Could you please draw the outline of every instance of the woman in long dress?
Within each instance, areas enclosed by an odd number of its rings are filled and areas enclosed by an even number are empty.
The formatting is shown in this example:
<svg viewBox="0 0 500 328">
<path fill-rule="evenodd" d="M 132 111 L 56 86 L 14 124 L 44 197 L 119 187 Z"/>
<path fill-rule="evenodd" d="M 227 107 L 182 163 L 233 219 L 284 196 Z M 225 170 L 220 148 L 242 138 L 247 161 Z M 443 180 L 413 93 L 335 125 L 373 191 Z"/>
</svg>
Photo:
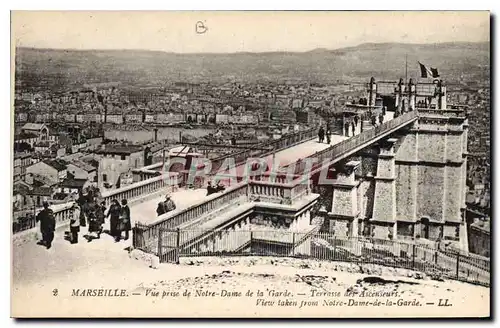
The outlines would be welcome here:
<svg viewBox="0 0 500 328">
<path fill-rule="evenodd" d="M 116 242 L 118 242 L 120 238 L 120 234 L 118 229 L 119 221 L 120 221 L 121 207 L 118 201 L 119 200 L 113 199 L 112 203 L 109 210 L 108 209 L 107 217 L 110 217 L 110 235 L 114 238 Z"/>
<path fill-rule="evenodd" d="M 88 230 L 89 234 L 88 241 L 92 241 L 92 239 L 100 239 L 100 235 L 102 231 L 102 227 L 97 216 L 96 209 L 95 207 L 90 207 L 90 210 L 88 216 L 89 226 Z"/>
<path fill-rule="evenodd" d="M 125 236 L 124 240 L 128 240 L 129 238 L 129 233 L 131 229 L 131 225 L 130 210 L 129 206 L 127 204 L 127 200 L 123 198 L 122 203 L 120 219 L 120 223 L 119 240 L 121 237 L 121 232 L 123 231 L 125 232 Z"/>
</svg>

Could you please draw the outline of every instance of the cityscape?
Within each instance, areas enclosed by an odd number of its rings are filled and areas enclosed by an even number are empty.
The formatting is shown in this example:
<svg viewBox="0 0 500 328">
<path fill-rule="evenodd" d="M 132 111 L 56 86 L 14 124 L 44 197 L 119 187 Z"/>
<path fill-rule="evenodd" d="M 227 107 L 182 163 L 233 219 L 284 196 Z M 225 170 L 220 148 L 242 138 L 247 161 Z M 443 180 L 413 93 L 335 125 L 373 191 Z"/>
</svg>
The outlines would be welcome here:
<svg viewBox="0 0 500 328">
<path fill-rule="evenodd" d="M 65 272 L 105 270 L 107 279 L 116 279 L 112 267 L 123 265 L 143 277 L 144 268 L 168 271 L 174 265 L 180 278 L 183 266 L 224 267 L 224 271 L 205 283 L 209 286 L 228 281 L 220 297 L 242 296 L 228 290 L 244 283 L 235 278 L 238 268 L 229 265 L 233 258 L 248 266 L 282 263 L 284 267 L 312 266 L 310 259 L 335 265 L 335 272 L 354 264 L 352 274 L 367 273 L 380 277 L 404 269 L 413 280 L 450 281 L 479 288 L 470 293 L 489 294 L 490 278 L 491 163 L 490 42 L 450 42 L 419 44 L 395 43 L 369 43 L 331 50 L 320 48 L 306 52 L 178 54 L 143 50 L 66 50 L 23 46 L 16 48 L 13 104 L 13 175 L 12 186 L 13 280 L 28 296 L 44 274 L 65 280 Z M 314 307 L 306 301 L 261 300 L 255 306 L 276 306 Z M 165 283 L 164 290 L 189 285 L 200 289 L 198 278 L 189 277 Z M 350 288 L 361 288 L 378 294 L 378 285 L 367 280 Z M 35 271 L 29 269 L 31 257 L 58 267 L 39 265 Z M 329 304 L 359 306 L 359 298 Z M 247 278 L 272 288 L 274 282 Z M 99 265 L 102 254 L 115 258 Z M 318 277 L 314 284 L 332 287 Z M 87 295 L 86 289 L 72 293 Z M 416 289 L 404 289 L 412 296 Z"/>
</svg>

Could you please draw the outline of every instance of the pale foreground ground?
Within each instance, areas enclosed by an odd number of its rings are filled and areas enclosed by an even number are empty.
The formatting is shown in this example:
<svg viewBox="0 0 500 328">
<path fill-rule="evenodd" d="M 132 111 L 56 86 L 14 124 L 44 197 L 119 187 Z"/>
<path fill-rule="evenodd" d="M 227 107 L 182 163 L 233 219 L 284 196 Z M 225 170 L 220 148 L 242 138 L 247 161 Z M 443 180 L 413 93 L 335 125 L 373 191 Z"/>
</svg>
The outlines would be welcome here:
<svg viewBox="0 0 500 328">
<path fill-rule="evenodd" d="M 18 317 L 224 317 L 305 317 L 309 316 L 332 317 L 361 317 L 474 316 L 489 316 L 489 288 L 452 281 L 439 282 L 420 277 L 408 271 L 367 265 L 363 266 L 363 274 L 359 273 L 359 266 L 351 264 L 310 260 L 259 257 L 237 258 L 183 258 L 181 265 L 161 264 L 158 269 L 149 268 L 141 255 L 133 257 L 124 249 L 127 245 L 123 243 L 111 243 L 105 240 L 78 245 L 70 252 L 59 247 L 46 251 L 40 247 L 40 256 L 31 259 L 35 271 L 46 272 L 46 275 L 35 274 L 36 279 L 14 279 L 12 294 L 12 315 Z M 106 297 L 72 296 L 73 290 L 90 288 L 124 289 L 125 297 Z M 397 292 L 395 297 L 345 297 L 346 291 L 363 291 L 368 292 Z M 372 305 L 376 301 L 397 303 L 398 300 L 420 302 L 418 306 Z M 394 282 L 375 284 L 357 280 L 369 277 L 383 277 Z M 370 305 L 348 305 L 350 298 L 354 301 L 371 301 Z M 449 307 L 437 307 L 439 299 L 448 299 Z M 148 288 L 158 291 L 158 296 L 145 295 Z M 329 292 L 331 295 L 311 296 L 312 290 L 316 292 Z M 225 296 L 223 290 L 231 293 L 240 292 L 241 296 Z M 270 289 L 282 293 L 288 291 L 291 295 L 270 293 Z M 275 302 L 263 305 L 258 299 Z M 190 297 L 182 296 L 186 290 L 192 293 Z M 259 290 L 265 294 L 261 298 L 256 295 Z M 245 296 L 248 291 L 252 292 L 253 296 Z M 306 307 L 301 301 L 311 302 Z M 339 298 L 330 293 L 339 292 Z M 218 293 L 210 297 L 205 293 Z M 334 302 L 346 302 L 340 306 Z M 425 305 L 431 301 L 435 305 Z M 178 296 L 170 294 L 180 292 Z"/>
</svg>

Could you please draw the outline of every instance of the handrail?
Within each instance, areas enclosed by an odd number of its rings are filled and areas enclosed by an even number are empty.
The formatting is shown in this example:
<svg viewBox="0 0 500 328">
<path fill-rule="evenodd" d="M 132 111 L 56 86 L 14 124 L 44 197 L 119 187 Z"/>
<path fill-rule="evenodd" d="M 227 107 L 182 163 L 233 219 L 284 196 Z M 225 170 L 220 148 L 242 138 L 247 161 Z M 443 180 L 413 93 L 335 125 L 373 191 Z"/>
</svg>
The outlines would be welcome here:
<svg viewBox="0 0 500 328">
<path fill-rule="evenodd" d="M 282 138 L 265 142 L 259 146 L 263 147 L 273 146 L 272 150 L 266 152 L 264 151 L 257 154 L 260 157 L 264 157 L 279 151 L 286 147 L 290 146 L 289 141 L 301 142 L 307 139 L 310 139 L 314 137 L 316 128 L 312 128 L 303 131 L 293 132 L 293 133 L 284 135 Z M 245 150 L 238 152 L 223 155 L 212 160 L 212 163 L 222 163 L 226 159 L 232 157 L 237 157 L 242 154 L 244 160 L 235 162 L 235 164 L 241 164 L 248 158 L 251 151 L 255 151 L 252 149 L 245 149 Z M 218 168 L 218 165 L 215 165 L 211 172 L 216 172 Z M 284 145 L 282 146 L 279 145 L 284 143 Z"/>
<path fill-rule="evenodd" d="M 221 193 L 213 194 L 184 209 L 177 209 L 159 216 L 152 222 L 147 224 L 139 223 L 143 226 L 154 229 L 159 228 L 172 228 L 179 225 L 199 217 L 216 209 L 221 207 L 221 205 L 229 205 L 242 196 L 246 199 L 247 197 L 247 189 L 248 183 L 245 182 L 234 186 Z"/>
<path fill-rule="evenodd" d="M 108 207 L 113 198 L 118 198 L 119 194 L 123 198 L 130 200 L 141 198 L 146 194 L 153 193 L 168 186 L 175 186 L 178 182 L 178 173 L 170 173 L 168 177 L 161 176 L 131 184 L 122 188 L 102 193 L 102 199 Z M 61 223 L 69 221 L 72 211 L 73 201 L 62 204 L 54 204 L 50 206 L 54 213 L 56 219 L 56 223 Z M 21 217 L 13 221 L 12 226 L 14 234 L 23 231 L 36 227 L 36 220 L 34 216 L 28 217 Z M 40 210 L 34 212 L 38 213 Z"/>
<path fill-rule="evenodd" d="M 400 116 L 372 129 L 364 131 L 357 135 L 342 141 L 334 145 L 305 158 L 315 158 L 319 163 L 313 166 L 313 170 L 317 169 L 318 167 L 323 165 L 322 161 L 326 158 L 333 158 L 341 156 L 355 148 L 399 126 L 414 120 L 418 117 L 417 111 L 411 111 Z M 298 169 L 299 172 L 303 172 L 306 163 L 303 158 L 294 163 L 299 162 Z"/>
</svg>

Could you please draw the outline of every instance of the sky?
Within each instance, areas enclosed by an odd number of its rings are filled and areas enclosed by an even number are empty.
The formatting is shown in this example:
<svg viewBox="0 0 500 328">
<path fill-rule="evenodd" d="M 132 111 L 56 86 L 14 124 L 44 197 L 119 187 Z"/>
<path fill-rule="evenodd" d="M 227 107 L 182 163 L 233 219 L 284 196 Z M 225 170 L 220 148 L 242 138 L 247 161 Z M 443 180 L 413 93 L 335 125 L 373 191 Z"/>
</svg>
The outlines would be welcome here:
<svg viewBox="0 0 500 328">
<path fill-rule="evenodd" d="M 178 12 L 96 11 L 42 12 L 14 11 L 11 16 L 12 43 L 16 46 L 44 48 L 75 49 L 134 49 L 155 50 L 180 53 L 191 53 L 208 52 L 215 53 L 285 51 L 307 51 L 319 48 L 335 49 L 367 43 L 393 42 L 418 43 L 458 42 L 462 41 L 479 42 L 490 41 L 490 18 L 487 11 L 478 12 L 326 12 L 261 12 Z"/>
</svg>

